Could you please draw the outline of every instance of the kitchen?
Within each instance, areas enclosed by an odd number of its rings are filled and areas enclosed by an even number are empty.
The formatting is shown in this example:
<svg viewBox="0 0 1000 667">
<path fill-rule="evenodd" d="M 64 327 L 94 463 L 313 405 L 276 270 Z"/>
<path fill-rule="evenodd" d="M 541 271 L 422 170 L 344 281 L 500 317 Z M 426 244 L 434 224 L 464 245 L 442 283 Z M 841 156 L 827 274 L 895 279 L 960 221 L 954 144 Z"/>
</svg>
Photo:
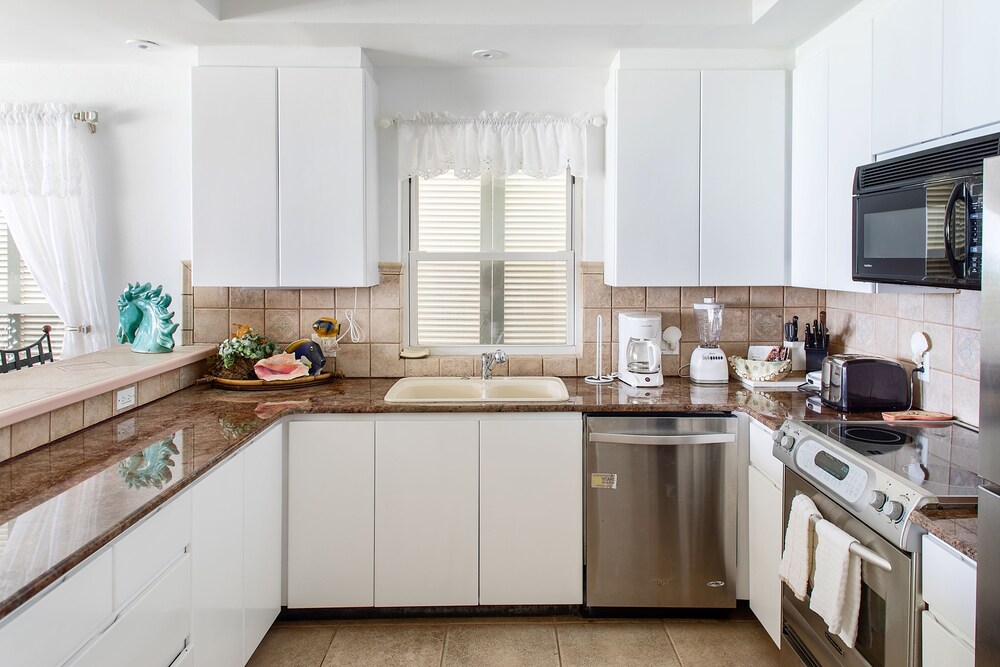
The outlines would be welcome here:
<svg viewBox="0 0 1000 667">
<path fill-rule="evenodd" d="M 779 563 L 790 489 L 771 439 L 787 418 L 838 417 L 828 406 L 813 414 L 799 392 L 749 391 L 734 377 L 722 385 L 690 383 L 688 363 L 699 346 L 695 305 L 709 298 L 725 306 L 718 342 L 727 357 L 782 342 L 785 322 L 827 322 L 830 352 L 879 355 L 913 368 L 915 333 L 930 341 L 916 406 L 979 428 L 981 310 L 978 290 L 879 288 L 852 279 L 853 182 L 856 167 L 998 132 L 1000 105 L 982 49 L 1000 18 L 990 2 L 969 0 L 830 2 L 801 14 L 790 2 L 721 2 L 669 16 L 639 2 L 588 14 L 589 29 L 540 10 L 519 43 L 487 20 L 469 33 L 402 15 L 352 27 L 323 3 L 297 11 L 277 2 L 241 12 L 190 2 L 87 12 L 56 0 L 10 11 L 0 61 L 5 103 L 71 100 L 101 114 L 94 136 L 79 127 L 99 215 L 95 241 L 110 305 L 131 280 L 151 280 L 176 297 L 178 347 L 169 355 L 135 355 L 121 347 L 58 379 L 47 397 L 48 367 L 5 374 L 0 444 L 13 454 L 0 468 L 11 486 L 4 521 L 61 503 L 78 508 L 114 507 L 111 512 L 62 519 L 95 526 L 26 565 L 10 550 L 0 631 L 34 640 L 54 618 L 42 603 L 68 584 L 107 574 L 116 585 L 98 619 L 42 657 L 26 648 L 27 663 L 90 664 L 110 645 L 129 650 L 121 638 L 143 597 L 167 577 L 191 579 L 193 614 L 172 623 L 164 664 L 241 664 L 277 646 L 251 664 L 353 664 L 358 651 L 392 650 L 394 626 L 424 660 L 458 662 L 515 664 L 517 655 L 486 650 L 498 636 L 532 651 L 523 664 L 777 663 L 783 628 Z M 737 553 L 723 589 L 741 602 L 733 616 L 692 624 L 696 612 L 631 624 L 582 623 L 592 573 L 584 492 L 596 491 L 583 459 L 585 413 L 671 414 L 721 411 L 735 418 L 736 528 L 726 532 Z M 417 164 L 415 189 L 402 182 L 401 142 L 425 112 L 463 118 L 513 110 L 552 115 L 575 131 L 569 178 L 475 181 L 474 207 L 528 196 L 561 200 L 562 221 L 541 253 L 507 261 L 546 261 L 541 288 L 564 299 L 545 324 L 563 338 L 520 349 L 488 328 L 472 346 L 461 335 L 480 336 L 481 274 L 445 290 L 473 294 L 474 318 L 414 312 L 422 297 L 419 264 L 441 260 L 421 233 L 443 216 L 428 194 L 469 197 L 466 180 L 425 178 L 435 165 Z M 329 385 L 256 395 L 195 386 L 207 356 L 242 323 L 284 344 L 308 337 L 323 317 L 337 318 L 343 336 L 327 367 L 347 376 Z M 976 582 L 967 543 L 909 543 L 889 547 L 906 556 L 912 585 L 926 577 L 907 624 L 909 647 L 851 664 L 922 664 L 934 648 L 990 665 L 989 639 L 944 596 L 929 582 L 933 552 L 939 580 Z M 493 367 L 493 378 L 562 377 L 569 397 L 560 402 L 396 403 L 385 400 L 397 378 L 483 376 L 482 354 L 499 348 L 510 356 Z M 622 312 L 657 314 L 660 332 L 678 328 L 680 338 L 660 340 L 663 386 L 589 385 L 582 378 L 622 370 Z M 118 491 L 118 464 L 155 444 L 174 472 L 164 487 Z M 945 447 L 956 470 L 980 472 L 976 449 L 954 434 L 944 443 L 915 436 L 925 450 Z M 337 214 L 335 225 L 282 228 L 290 201 Z M 33 39 L 45 26 L 65 23 L 95 30 L 69 30 L 65 42 Z M 519 607 L 534 612 L 505 631 L 487 620 Z M 123 595 L 117 568 L 135 557 L 134 595 Z M 325 95 L 303 75 L 354 81 Z M 210 612 L 229 593 L 240 596 L 238 614 Z M 325 168 L 339 179 L 327 192 L 309 179 Z M 541 37 L 554 24 L 566 35 L 557 50 Z M 485 46 L 508 52 L 477 63 L 469 54 Z M 133 37 L 163 42 L 160 48 L 125 50 Z M 226 77 L 235 70 L 264 79 L 264 87 Z M 382 622 L 423 612 L 408 630 Z M 332 123 L 318 111 L 351 101 Z M 590 28 L 625 23 L 624 38 Z M 497 477 L 505 469 L 525 476 L 517 487 Z M 312 657 L 291 658 L 299 641 L 315 648 Z M 409 439 L 437 446 L 417 456 Z M 648 35 L 629 11 L 645 11 Z M 957 104 L 973 88 L 981 103 Z M 461 261 L 496 261 L 470 252 Z M 960 534 L 969 519 L 949 519 Z"/>
</svg>

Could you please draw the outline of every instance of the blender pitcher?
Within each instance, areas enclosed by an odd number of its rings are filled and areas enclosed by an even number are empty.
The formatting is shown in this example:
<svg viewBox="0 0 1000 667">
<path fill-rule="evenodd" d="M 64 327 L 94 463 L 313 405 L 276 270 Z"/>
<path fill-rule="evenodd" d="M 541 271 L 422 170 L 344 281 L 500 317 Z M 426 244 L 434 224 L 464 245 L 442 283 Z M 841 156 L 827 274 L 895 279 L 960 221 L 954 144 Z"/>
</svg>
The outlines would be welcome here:
<svg viewBox="0 0 1000 667">
<path fill-rule="evenodd" d="M 716 303 L 713 298 L 705 298 L 703 303 L 693 305 L 699 342 L 699 346 L 703 348 L 717 348 L 721 338 L 724 304 Z"/>
</svg>

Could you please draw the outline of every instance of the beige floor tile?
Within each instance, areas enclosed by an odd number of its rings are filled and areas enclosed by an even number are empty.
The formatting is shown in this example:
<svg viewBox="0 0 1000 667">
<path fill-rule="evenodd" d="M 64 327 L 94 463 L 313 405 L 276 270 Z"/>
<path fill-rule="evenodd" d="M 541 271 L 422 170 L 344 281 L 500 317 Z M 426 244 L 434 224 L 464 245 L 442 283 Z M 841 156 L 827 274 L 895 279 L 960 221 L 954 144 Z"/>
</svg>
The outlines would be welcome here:
<svg viewBox="0 0 1000 667">
<path fill-rule="evenodd" d="M 319 667 L 323 662 L 337 629 L 330 627 L 276 626 L 271 628 L 249 661 L 247 667 Z"/>
<path fill-rule="evenodd" d="M 445 626 L 401 625 L 374 625 L 370 626 L 351 626 L 338 629 L 322 667 L 374 666 L 401 667 L 439 666 L 441 661 L 446 630 Z"/>
<path fill-rule="evenodd" d="M 449 627 L 443 663 L 445 667 L 473 666 L 478 667 L 543 667 L 548 666 L 559 667 L 559 656 L 554 625 L 547 624 L 507 624 L 480 624 L 454 625 Z"/>
<path fill-rule="evenodd" d="M 684 667 L 715 667 L 719 665 L 730 667 L 777 667 L 779 663 L 778 649 L 760 625 L 754 621 L 707 621 L 699 622 L 671 621 L 665 623 L 669 636 Z"/>
<path fill-rule="evenodd" d="M 645 667 L 662 666 L 679 667 L 680 663 L 662 624 L 658 622 L 635 623 L 556 624 L 562 667 L 585 666 Z"/>
</svg>

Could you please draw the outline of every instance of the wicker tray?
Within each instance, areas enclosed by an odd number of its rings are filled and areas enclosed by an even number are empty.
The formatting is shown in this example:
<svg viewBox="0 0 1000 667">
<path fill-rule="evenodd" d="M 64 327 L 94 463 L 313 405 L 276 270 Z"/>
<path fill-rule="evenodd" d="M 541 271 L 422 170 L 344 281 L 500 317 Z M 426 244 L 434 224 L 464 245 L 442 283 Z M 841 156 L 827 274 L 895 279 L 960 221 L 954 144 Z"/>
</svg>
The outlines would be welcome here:
<svg viewBox="0 0 1000 667">
<path fill-rule="evenodd" d="M 259 380 L 237 380 L 212 377 L 212 385 L 221 389 L 243 391 L 262 391 L 306 387 L 330 382 L 333 377 L 333 373 L 327 372 L 314 376 L 305 376 L 289 380 L 275 380 L 269 381 Z"/>
</svg>

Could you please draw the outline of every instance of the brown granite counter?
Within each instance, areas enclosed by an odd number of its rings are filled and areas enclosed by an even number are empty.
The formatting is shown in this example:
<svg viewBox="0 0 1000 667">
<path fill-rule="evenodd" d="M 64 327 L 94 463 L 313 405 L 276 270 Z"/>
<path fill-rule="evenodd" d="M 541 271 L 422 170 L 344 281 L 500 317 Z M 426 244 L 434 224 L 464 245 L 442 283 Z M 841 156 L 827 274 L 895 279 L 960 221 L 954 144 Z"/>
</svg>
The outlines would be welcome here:
<svg viewBox="0 0 1000 667">
<path fill-rule="evenodd" d="M 974 561 L 977 559 L 977 520 L 978 512 L 976 506 L 957 506 L 929 505 L 914 512 L 911 516 L 914 523 Z"/>
<path fill-rule="evenodd" d="M 806 415 L 805 395 L 796 392 L 767 394 L 753 392 L 734 382 L 722 387 L 699 386 L 671 377 L 662 388 L 637 390 L 622 385 L 592 386 L 574 377 L 565 380 L 571 399 L 558 403 L 387 404 L 383 398 L 395 379 L 348 379 L 295 391 L 235 392 L 200 386 L 184 390 L 0 464 L 0 531 L 7 534 L 6 546 L 0 547 L 0 619 L 11 612 L 191 483 L 281 417 L 294 414 L 348 413 L 501 412 L 663 412 L 744 411 L 774 429 L 787 417 L 800 418 Z M 152 479 L 138 477 L 134 472 L 145 451 L 165 461 Z M 809 416 L 845 419 L 842 414 L 826 410 Z M 851 415 L 851 419 L 878 418 L 874 415 Z"/>
</svg>

